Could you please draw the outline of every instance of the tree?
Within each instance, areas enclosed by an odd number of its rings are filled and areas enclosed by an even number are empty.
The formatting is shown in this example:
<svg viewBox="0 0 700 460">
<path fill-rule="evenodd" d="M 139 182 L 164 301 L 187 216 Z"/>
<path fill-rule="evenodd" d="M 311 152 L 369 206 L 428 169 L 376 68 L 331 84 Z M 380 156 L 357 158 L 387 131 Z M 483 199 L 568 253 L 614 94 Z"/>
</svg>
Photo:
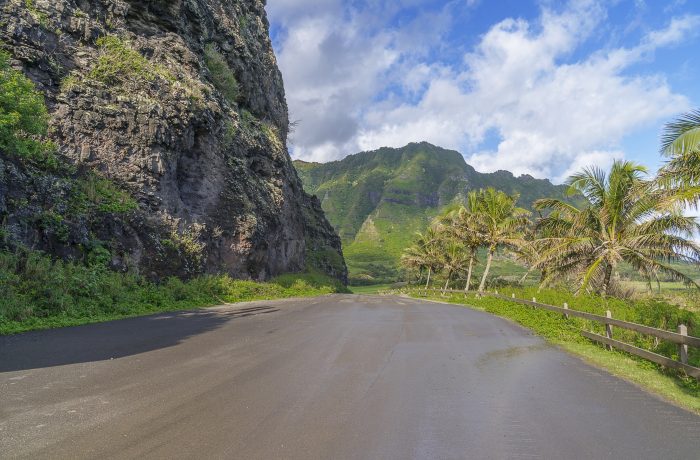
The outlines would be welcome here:
<svg viewBox="0 0 700 460">
<path fill-rule="evenodd" d="M 469 191 L 465 205 L 450 211 L 441 218 L 441 220 L 453 234 L 453 237 L 459 241 L 467 253 L 468 266 L 467 271 L 467 278 L 464 290 L 469 292 L 474 265 L 477 261 L 477 252 L 479 248 L 485 244 L 481 222 L 481 215 L 478 213 L 480 193 L 476 191 Z"/>
<path fill-rule="evenodd" d="M 440 254 L 439 235 L 435 228 L 431 226 L 427 229 L 425 233 L 416 232 L 416 239 L 414 243 L 406 249 L 401 257 L 401 264 L 405 267 L 411 269 L 417 269 L 421 272 L 427 269 L 427 279 L 425 287 L 428 289 L 432 273 L 440 268 Z"/>
<path fill-rule="evenodd" d="M 679 201 L 689 205 L 696 206 L 700 197 L 700 108 L 680 116 L 674 121 L 666 124 L 662 136 L 661 154 L 669 157 L 669 161 L 659 171 L 657 183 L 662 187 L 658 191 L 661 199 L 665 198 L 672 205 Z"/>
<path fill-rule="evenodd" d="M 527 278 L 536 268 L 536 264 L 540 257 L 541 246 L 539 238 L 544 235 L 536 228 L 528 228 L 524 234 L 523 243 L 517 247 L 515 253 L 516 259 L 523 263 L 527 267 L 527 271 L 523 275 L 519 281 L 520 284 L 523 284 Z M 540 281 L 541 283 L 546 276 L 546 269 L 540 269 Z"/>
<path fill-rule="evenodd" d="M 477 216 L 484 244 L 487 248 L 487 259 L 486 264 L 478 290 L 483 292 L 495 251 L 502 246 L 516 248 L 522 245 L 524 241 L 523 234 L 530 222 L 528 218 L 529 212 L 516 206 L 518 195 L 510 195 L 492 188 L 488 188 L 477 192 L 474 212 Z"/>
<path fill-rule="evenodd" d="M 684 216 L 676 209 L 665 208 L 658 200 L 655 183 L 643 179 L 647 169 L 632 162 L 615 161 L 608 175 L 599 168 L 592 167 L 570 177 L 568 182 L 570 194 L 580 193 L 587 203 L 581 208 L 557 199 L 542 199 L 535 202 L 535 209 L 553 211 L 548 216 L 539 220 L 538 227 L 551 236 L 545 236 L 539 240 L 542 255 L 537 263 L 538 268 L 547 268 L 547 281 L 557 277 L 576 277 L 580 283 L 579 292 L 588 290 L 592 286 L 604 296 L 610 291 L 612 273 L 621 261 L 627 262 L 648 278 L 660 272 L 690 284 L 695 284 L 692 279 L 667 264 L 673 261 L 700 262 L 700 248 L 691 239 L 698 226 L 694 218 Z"/>
<path fill-rule="evenodd" d="M 443 292 L 447 291 L 452 275 L 463 272 L 467 264 L 468 256 L 464 246 L 458 239 L 454 238 L 454 234 L 451 227 L 441 227 L 439 233 L 439 250 L 438 255 L 441 267 L 446 273 L 446 280 L 443 288 Z"/>
</svg>

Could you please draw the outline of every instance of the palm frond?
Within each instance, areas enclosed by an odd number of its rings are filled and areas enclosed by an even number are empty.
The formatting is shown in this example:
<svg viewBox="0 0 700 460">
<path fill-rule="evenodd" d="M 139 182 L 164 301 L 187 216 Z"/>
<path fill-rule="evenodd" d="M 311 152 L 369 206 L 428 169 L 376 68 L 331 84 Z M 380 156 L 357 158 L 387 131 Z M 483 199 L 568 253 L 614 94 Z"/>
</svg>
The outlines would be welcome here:
<svg viewBox="0 0 700 460">
<path fill-rule="evenodd" d="M 697 152 L 700 142 L 700 110 L 695 110 L 682 115 L 676 120 L 667 124 L 664 128 L 661 140 L 661 153 L 668 156 L 684 156 L 692 152 Z"/>
</svg>

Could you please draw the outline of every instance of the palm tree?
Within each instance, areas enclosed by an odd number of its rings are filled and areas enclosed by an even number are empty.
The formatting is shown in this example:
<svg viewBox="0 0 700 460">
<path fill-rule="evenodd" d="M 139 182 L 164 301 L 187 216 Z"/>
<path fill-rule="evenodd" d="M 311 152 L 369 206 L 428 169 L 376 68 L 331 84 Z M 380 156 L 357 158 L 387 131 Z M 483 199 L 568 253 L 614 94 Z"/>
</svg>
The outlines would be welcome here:
<svg viewBox="0 0 700 460">
<path fill-rule="evenodd" d="M 542 199 L 535 202 L 536 209 L 553 211 L 550 215 L 539 220 L 538 227 L 550 235 L 539 240 L 542 254 L 536 266 L 548 269 L 546 282 L 556 277 L 575 276 L 580 282 L 579 292 L 586 291 L 592 285 L 604 296 L 610 291 L 612 273 L 621 261 L 625 261 L 648 277 L 660 272 L 690 284 L 695 284 L 693 280 L 667 264 L 673 261 L 700 262 L 700 248 L 690 238 L 699 228 L 694 218 L 684 216 L 676 209 L 665 208 L 658 200 L 655 184 L 644 179 L 647 170 L 642 166 L 628 161 L 615 161 L 608 175 L 601 168 L 592 167 L 570 177 L 568 182 L 570 194 L 580 193 L 588 203 L 581 208 L 557 199 Z"/>
<path fill-rule="evenodd" d="M 660 193 L 670 199 L 671 204 L 680 201 L 690 205 L 696 206 L 700 197 L 700 108 L 682 115 L 674 121 L 667 124 L 662 134 L 661 153 L 669 158 L 667 164 L 659 171 L 658 182 L 662 187 Z"/>
<path fill-rule="evenodd" d="M 477 254 L 478 248 L 484 245 L 484 239 L 480 222 L 481 215 L 478 213 L 479 199 L 480 194 L 476 191 L 471 191 L 468 194 L 465 206 L 461 206 L 457 209 L 451 211 L 442 217 L 442 222 L 446 224 L 452 233 L 454 238 L 461 242 L 463 247 L 467 252 L 468 265 L 467 272 L 467 278 L 464 290 L 469 292 L 474 265 L 477 261 Z"/>
<path fill-rule="evenodd" d="M 468 257 L 464 247 L 461 242 L 456 239 L 446 230 L 442 233 L 443 237 L 441 241 L 440 262 L 441 267 L 446 271 L 446 280 L 443 289 L 443 294 L 448 288 L 452 275 L 464 271 L 464 269 L 467 264 Z"/>
<path fill-rule="evenodd" d="M 540 239 L 544 234 L 537 228 L 528 228 L 525 232 L 523 240 L 523 244 L 516 248 L 515 255 L 517 260 L 523 263 L 528 268 L 519 281 L 519 284 L 523 284 L 527 278 L 536 268 L 537 261 L 539 260 L 542 247 Z M 540 269 L 540 281 L 542 282 L 546 275 L 546 269 Z"/>
<path fill-rule="evenodd" d="M 530 222 L 528 218 L 529 212 L 516 206 L 518 195 L 510 195 L 492 188 L 478 191 L 474 212 L 478 217 L 484 244 L 487 248 L 487 261 L 478 290 L 483 292 L 495 251 L 502 246 L 517 248 L 523 244 L 523 232 Z"/>
<path fill-rule="evenodd" d="M 667 124 L 662 135 L 662 152 L 672 157 L 681 156 L 700 152 L 700 109 L 695 110 L 680 116 L 677 120 Z"/>
<path fill-rule="evenodd" d="M 430 226 L 425 233 L 417 232 L 415 242 L 405 250 L 401 257 L 401 264 L 410 269 L 417 269 L 421 272 L 427 268 L 427 280 L 425 286 L 426 290 L 429 286 L 432 273 L 440 267 L 439 253 L 440 255 L 439 236 L 434 226 Z"/>
</svg>

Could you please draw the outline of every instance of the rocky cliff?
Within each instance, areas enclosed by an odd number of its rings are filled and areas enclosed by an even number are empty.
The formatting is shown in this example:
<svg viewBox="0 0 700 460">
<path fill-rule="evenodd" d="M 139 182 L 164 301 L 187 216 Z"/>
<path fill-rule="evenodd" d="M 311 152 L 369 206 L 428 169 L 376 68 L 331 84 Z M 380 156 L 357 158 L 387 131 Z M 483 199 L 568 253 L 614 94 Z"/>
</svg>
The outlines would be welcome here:
<svg viewBox="0 0 700 460">
<path fill-rule="evenodd" d="M 9 0 L 0 6 L 0 46 L 10 52 L 15 67 L 22 69 L 45 95 L 49 113 L 50 137 L 58 147 L 58 159 L 71 166 L 59 173 L 24 164 L 0 151 L 0 218 L 5 242 L 22 243 L 68 257 L 83 257 L 95 245 L 108 251 L 113 269 L 134 268 L 151 277 L 188 276 L 210 272 L 227 272 L 236 277 L 263 279 L 279 273 L 314 267 L 343 280 L 347 277 L 339 239 L 324 217 L 318 200 L 305 194 L 286 150 L 288 119 L 282 80 L 271 46 L 263 0 Z"/>
</svg>

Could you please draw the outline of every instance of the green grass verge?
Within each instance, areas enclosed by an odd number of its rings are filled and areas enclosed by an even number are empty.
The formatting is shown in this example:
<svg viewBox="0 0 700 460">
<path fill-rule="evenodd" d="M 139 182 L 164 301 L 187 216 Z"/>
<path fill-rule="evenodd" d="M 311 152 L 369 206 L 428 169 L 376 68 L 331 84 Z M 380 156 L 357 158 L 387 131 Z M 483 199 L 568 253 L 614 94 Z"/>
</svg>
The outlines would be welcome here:
<svg viewBox="0 0 700 460">
<path fill-rule="evenodd" d="M 91 265 L 55 261 L 40 252 L 29 251 L 21 253 L 0 252 L 0 336 L 28 331 L 85 324 L 169 311 L 198 308 L 242 301 L 314 296 L 338 292 L 349 292 L 339 282 L 319 273 L 293 274 L 279 276 L 267 282 L 235 280 L 225 275 L 202 276 L 185 282 L 172 277 L 159 285 L 134 275 L 114 272 L 99 264 Z"/>
<path fill-rule="evenodd" d="M 700 383 L 692 378 L 621 351 L 608 351 L 602 346 L 595 344 L 581 336 L 580 329 L 602 332 L 602 325 L 578 318 L 564 319 L 560 314 L 488 297 L 477 298 L 473 295 L 454 295 L 441 298 L 438 293 L 433 299 L 462 305 L 507 318 L 533 331 L 550 342 L 617 376 L 627 380 L 675 404 L 700 414 Z M 635 303 L 613 299 L 604 300 L 598 297 L 575 297 L 567 293 L 551 290 L 511 289 L 505 295 L 515 292 L 516 297 L 529 299 L 535 296 L 539 302 L 557 305 L 568 302 L 571 308 L 600 314 L 610 308 L 614 317 L 649 325 L 675 330 L 671 325 L 680 321 L 696 327 L 697 314 L 657 301 L 647 301 Z M 652 339 L 616 327 L 613 332 L 616 338 L 670 357 L 676 357 L 676 345 L 664 343 L 654 344 Z M 700 352 L 691 349 L 690 363 L 696 366 L 700 365 Z M 417 291 L 408 291 L 417 298 Z"/>
<path fill-rule="evenodd" d="M 353 286 L 349 287 L 353 294 L 376 294 L 380 292 L 391 288 L 392 284 L 374 284 L 376 285 Z"/>
</svg>

